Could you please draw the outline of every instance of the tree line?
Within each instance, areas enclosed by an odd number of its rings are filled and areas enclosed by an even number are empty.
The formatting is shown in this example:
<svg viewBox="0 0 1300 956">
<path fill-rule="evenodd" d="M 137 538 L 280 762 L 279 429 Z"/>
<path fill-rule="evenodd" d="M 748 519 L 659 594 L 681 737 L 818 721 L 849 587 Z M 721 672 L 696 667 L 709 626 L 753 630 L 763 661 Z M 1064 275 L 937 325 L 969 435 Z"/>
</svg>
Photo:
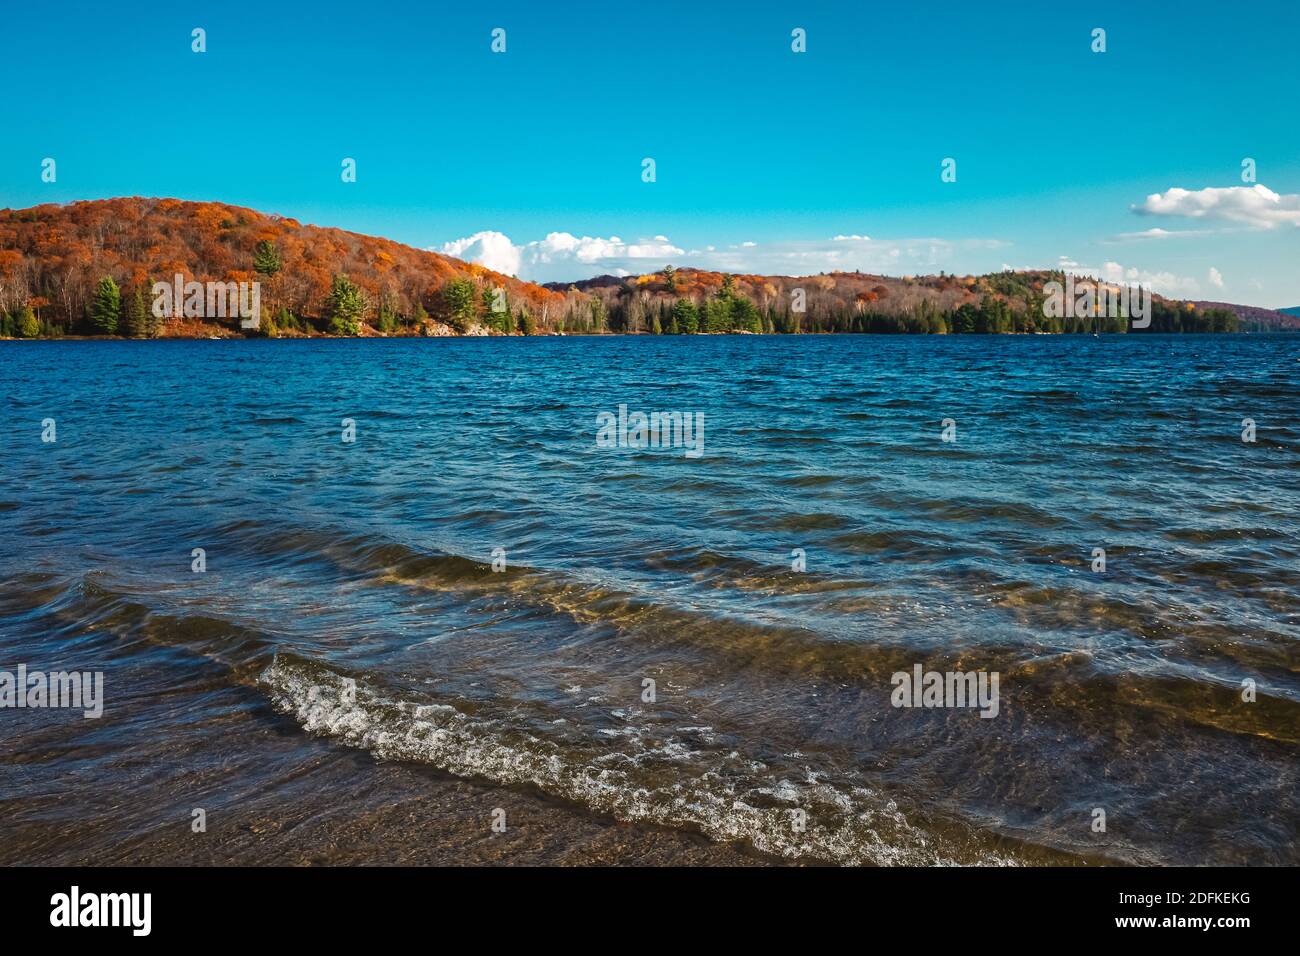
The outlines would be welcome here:
<svg viewBox="0 0 1300 956">
<path fill-rule="evenodd" d="M 1133 331 L 1126 320 L 1102 315 L 1051 317 L 1044 308 L 1045 284 L 1065 278 L 1059 271 L 1005 272 L 981 276 L 886 277 L 846 271 L 798 277 L 729 274 L 670 266 L 640 276 L 607 276 L 565 285 L 538 286 L 427 250 L 222 204 L 130 198 L 0 211 L 0 337 L 52 337 L 67 334 L 149 337 L 163 333 L 206 334 L 219 325 L 238 330 L 236 321 L 208 319 L 168 329 L 169 319 L 153 316 L 152 284 L 182 274 L 188 281 L 260 282 L 262 311 L 257 335 L 408 335 L 457 333 L 534 334 L 898 333 L 908 334 L 1084 333 Z M 1154 297 L 1150 332 L 1231 332 L 1238 328 L 1235 312 Z"/>
</svg>

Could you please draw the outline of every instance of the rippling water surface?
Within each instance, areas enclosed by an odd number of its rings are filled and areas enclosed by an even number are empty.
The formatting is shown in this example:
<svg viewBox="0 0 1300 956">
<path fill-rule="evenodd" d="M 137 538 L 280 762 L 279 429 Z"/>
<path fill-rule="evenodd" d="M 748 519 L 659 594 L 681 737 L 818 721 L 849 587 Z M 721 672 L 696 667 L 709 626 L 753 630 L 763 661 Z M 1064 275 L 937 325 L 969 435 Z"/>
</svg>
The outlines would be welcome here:
<svg viewBox="0 0 1300 956">
<path fill-rule="evenodd" d="M 664 832 L 758 859 L 848 863 L 1295 863 L 1300 732 L 1300 336 L 938 337 L 667 338 L 0 343 L 0 397 L 8 425 L 0 510 L 0 668 L 103 670 L 108 703 L 101 721 L 57 711 L 0 711 L 0 807 L 13 838 L 5 860 L 148 858 L 151 833 L 188 833 L 190 807 L 209 806 L 215 823 L 254 799 L 271 808 L 251 832 L 335 813 L 389 835 L 439 814 L 447 787 L 474 785 L 489 809 L 507 799 L 548 808 L 547 847 L 606 829 L 615 841 Z M 619 408 L 702 412 L 705 454 L 596 447 L 596 415 Z M 999 673 L 1000 712 L 891 707 L 891 673 L 924 669 Z M 410 818 L 384 819 L 376 782 L 396 767 Z M 330 784 L 308 783 L 328 760 L 350 760 Z M 56 419 L 57 443 L 40 441 L 44 418 Z M 192 548 L 206 550 L 206 573 L 191 571 Z M 1093 548 L 1106 549 L 1106 572 L 1092 571 Z M 1244 418 L 1256 422 L 1257 442 L 1241 441 Z M 474 810 L 460 828 L 489 834 Z M 942 420 L 956 422 L 956 442 L 941 441 Z M 342 442 L 343 418 L 355 421 L 356 442 Z M 338 859 L 325 837 L 312 859 Z"/>
</svg>

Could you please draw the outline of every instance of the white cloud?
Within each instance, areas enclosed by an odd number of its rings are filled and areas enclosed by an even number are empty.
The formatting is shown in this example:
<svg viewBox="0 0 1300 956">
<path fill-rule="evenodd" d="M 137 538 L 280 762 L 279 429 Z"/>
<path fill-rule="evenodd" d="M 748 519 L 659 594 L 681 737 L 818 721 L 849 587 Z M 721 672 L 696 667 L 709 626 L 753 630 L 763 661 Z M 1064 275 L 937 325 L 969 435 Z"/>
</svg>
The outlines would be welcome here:
<svg viewBox="0 0 1300 956">
<path fill-rule="evenodd" d="M 1163 193 L 1150 194 L 1145 201 L 1132 207 L 1139 214 L 1176 216 L 1200 219 L 1216 219 L 1242 223 L 1255 228 L 1270 229 L 1280 224 L 1300 225 L 1300 194 L 1281 195 L 1260 184 L 1249 187 L 1239 186 L 1218 188 L 1210 187 L 1195 191 L 1174 187 Z"/>
<path fill-rule="evenodd" d="M 1217 268 L 1211 266 L 1208 271 L 1208 278 L 1210 283 L 1217 288 L 1222 289 L 1224 286 L 1222 275 Z"/>
<path fill-rule="evenodd" d="M 436 246 L 436 251 L 482 264 L 495 270 L 534 282 L 570 282 L 603 274 L 630 275 L 657 271 L 668 264 L 737 273 L 793 275 L 806 275 L 832 271 L 896 272 L 902 266 L 917 274 L 952 266 L 956 253 L 999 248 L 1007 244 L 996 240 L 948 240 L 929 238 L 894 240 L 873 240 L 865 236 L 837 236 L 832 239 L 773 243 L 748 242 L 721 248 L 712 245 L 684 250 L 662 235 L 629 243 L 618 238 L 578 237 L 562 232 L 552 232 L 544 239 L 517 245 L 500 232 L 486 231 Z"/>
<path fill-rule="evenodd" d="M 1213 234 L 1213 230 L 1204 229 L 1168 230 L 1157 227 L 1141 231 L 1120 233 L 1110 241 L 1157 240 L 1205 236 Z"/>
<path fill-rule="evenodd" d="M 1107 261 L 1101 267 L 1082 265 L 1066 255 L 1058 258 L 1058 268 L 1079 277 L 1095 278 L 1106 282 L 1134 284 L 1149 288 L 1154 292 L 1173 298 L 1187 298 L 1199 296 L 1202 290 L 1199 283 L 1194 277 L 1180 276 L 1169 271 L 1157 272 L 1126 266 L 1114 261 Z"/>
<path fill-rule="evenodd" d="M 481 264 L 492 270 L 511 276 L 518 275 L 521 267 L 520 251 L 503 233 L 492 231 L 482 231 L 471 236 L 446 243 L 438 250 L 446 255 Z"/>
<path fill-rule="evenodd" d="M 552 232 L 541 240 L 515 245 L 505 234 L 485 230 L 469 237 L 445 243 L 435 251 L 485 265 L 499 272 L 536 282 L 567 281 L 607 273 L 623 275 L 655 271 L 684 255 L 684 250 L 673 245 L 663 236 L 627 244 L 619 238 L 578 237 L 564 232 Z"/>
</svg>

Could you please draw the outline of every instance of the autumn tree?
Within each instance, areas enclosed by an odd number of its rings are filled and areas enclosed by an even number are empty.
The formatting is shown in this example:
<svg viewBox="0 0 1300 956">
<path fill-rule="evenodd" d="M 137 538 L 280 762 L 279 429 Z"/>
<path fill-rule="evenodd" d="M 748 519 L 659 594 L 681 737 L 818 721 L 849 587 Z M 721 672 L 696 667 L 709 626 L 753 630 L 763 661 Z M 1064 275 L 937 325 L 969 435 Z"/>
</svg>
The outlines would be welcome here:
<svg viewBox="0 0 1300 956">
<path fill-rule="evenodd" d="M 118 331 L 121 308 L 121 300 L 119 287 L 110 276 L 104 276 L 98 284 L 91 310 L 91 325 L 94 333 L 104 335 L 114 335 Z"/>
<path fill-rule="evenodd" d="M 333 335 L 348 336 L 360 335 L 361 325 L 369 309 L 369 303 L 361 289 L 342 274 L 336 274 L 333 278 L 330 292 L 325 304 L 325 315 L 329 330 Z"/>
</svg>

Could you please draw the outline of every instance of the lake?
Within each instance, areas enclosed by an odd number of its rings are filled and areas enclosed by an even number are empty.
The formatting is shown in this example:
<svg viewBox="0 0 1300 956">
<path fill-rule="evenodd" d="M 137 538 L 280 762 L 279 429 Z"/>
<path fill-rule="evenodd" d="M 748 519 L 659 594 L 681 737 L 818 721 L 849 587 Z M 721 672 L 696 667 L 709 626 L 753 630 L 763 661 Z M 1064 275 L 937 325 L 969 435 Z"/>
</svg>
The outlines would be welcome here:
<svg viewBox="0 0 1300 956">
<path fill-rule="evenodd" d="M 0 343 L 0 390 L 8 431 L 0 505 L 0 670 L 102 672 L 103 716 L 52 706 L 0 709 L 0 862 L 102 863 L 327 862 L 1014 864 L 1297 864 L 1300 730 L 1300 335 L 1130 336 L 743 336 Z"/>
</svg>

